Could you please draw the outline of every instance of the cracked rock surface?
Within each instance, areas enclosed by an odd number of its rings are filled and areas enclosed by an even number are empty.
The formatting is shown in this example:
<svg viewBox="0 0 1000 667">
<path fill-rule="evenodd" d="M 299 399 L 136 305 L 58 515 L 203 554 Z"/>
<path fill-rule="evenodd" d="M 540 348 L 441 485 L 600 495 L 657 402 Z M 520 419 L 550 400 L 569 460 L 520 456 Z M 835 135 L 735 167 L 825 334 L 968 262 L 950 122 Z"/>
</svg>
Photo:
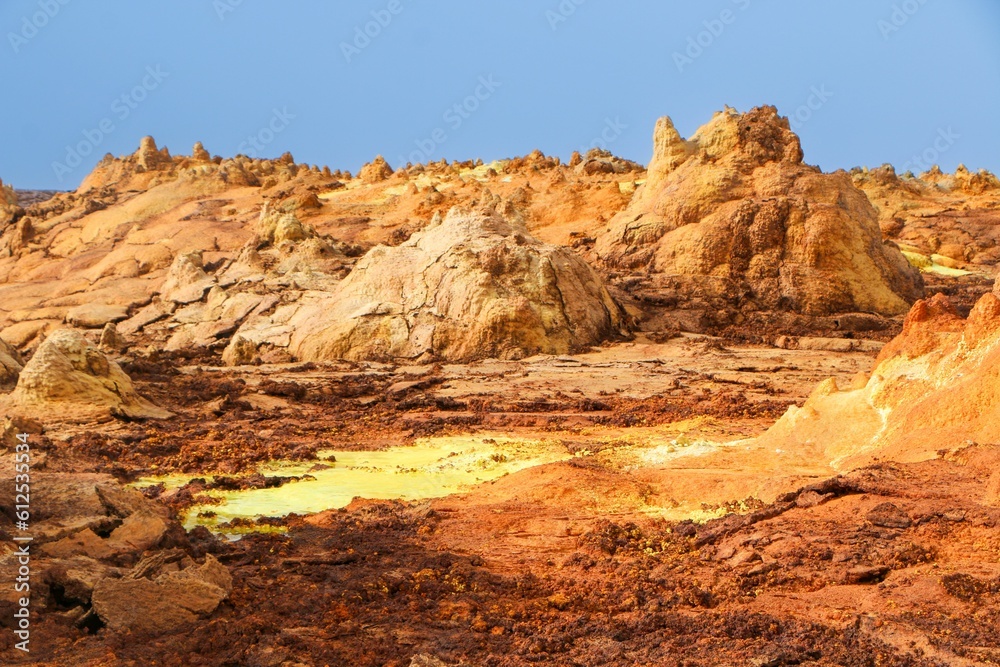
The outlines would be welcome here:
<svg viewBox="0 0 1000 667">
<path fill-rule="evenodd" d="M 535 240 L 504 205 L 493 200 L 472 211 L 452 209 L 445 218 L 396 247 L 376 247 L 367 254 L 329 296 L 300 311 L 289 321 L 294 330 L 289 351 L 301 360 L 411 358 L 431 357 L 454 361 L 493 357 L 512 360 L 539 353 L 558 354 L 573 352 L 625 334 L 625 316 L 591 268 L 576 253 Z"/>
</svg>

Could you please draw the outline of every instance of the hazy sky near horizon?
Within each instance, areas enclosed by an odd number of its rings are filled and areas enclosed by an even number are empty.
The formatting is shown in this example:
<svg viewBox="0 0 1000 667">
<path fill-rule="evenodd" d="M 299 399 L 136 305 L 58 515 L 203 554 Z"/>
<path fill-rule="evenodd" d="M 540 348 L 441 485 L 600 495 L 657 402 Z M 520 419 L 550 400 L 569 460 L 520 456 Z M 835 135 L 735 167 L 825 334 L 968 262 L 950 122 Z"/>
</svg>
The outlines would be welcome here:
<svg viewBox="0 0 1000 667">
<path fill-rule="evenodd" d="M 390 162 L 512 157 L 537 149 L 566 158 L 574 151 L 601 144 L 618 155 L 647 163 L 655 118 L 669 114 L 686 137 L 726 104 L 742 110 L 773 103 L 801 135 L 806 161 L 828 170 L 886 163 L 917 171 L 932 159 L 950 172 L 958 164 L 1000 171 L 1000 3 L 993 0 L 705 0 L 701 1 L 499 0 L 460 3 L 405 0 L 322 1 L 208 0 L 181 3 L 150 0 L 4 0 L 0 5 L 0 85 L 5 93 L 0 108 L 0 178 L 16 187 L 73 189 L 104 154 L 131 154 L 147 133 L 176 154 L 188 154 L 197 140 L 213 154 L 275 156 L 290 150 L 297 161 L 353 170 L 380 153 Z"/>
</svg>

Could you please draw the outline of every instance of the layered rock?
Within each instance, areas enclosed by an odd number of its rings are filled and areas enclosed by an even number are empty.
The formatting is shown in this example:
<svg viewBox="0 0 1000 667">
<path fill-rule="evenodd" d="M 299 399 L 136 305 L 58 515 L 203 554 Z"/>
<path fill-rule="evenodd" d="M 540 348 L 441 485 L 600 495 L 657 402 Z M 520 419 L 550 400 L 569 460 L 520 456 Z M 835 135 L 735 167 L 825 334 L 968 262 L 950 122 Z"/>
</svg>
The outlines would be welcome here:
<svg viewBox="0 0 1000 667">
<path fill-rule="evenodd" d="M 195 622 L 214 611 L 232 590 L 232 578 L 228 570 L 211 555 L 207 555 L 200 565 L 188 559 L 183 560 L 184 569 L 154 569 L 149 566 L 157 563 L 142 562 L 121 578 L 104 578 L 93 587 L 92 602 L 94 611 L 112 630 L 140 632 L 155 634 L 172 631 Z"/>
<path fill-rule="evenodd" d="M 157 337 L 167 335 L 165 349 L 172 350 L 196 348 L 219 349 L 240 346 L 232 335 L 239 330 L 271 331 L 273 311 L 280 302 L 293 307 L 302 299 L 304 291 L 328 292 L 333 289 L 347 269 L 349 262 L 331 238 L 319 235 L 312 226 L 301 222 L 295 212 L 299 202 L 291 206 L 274 206 L 266 201 L 254 226 L 254 234 L 234 258 L 225 260 L 211 272 L 207 271 L 202 251 L 177 255 L 156 300 L 122 325 L 125 333 L 140 331 Z M 225 363 L 236 364 L 232 353 L 224 354 Z M 283 352 L 271 360 L 287 360 Z"/>
<path fill-rule="evenodd" d="M 983 295 L 965 320 L 958 314 L 947 298 L 941 295 L 917 302 L 906 317 L 903 332 L 882 350 L 869 377 L 857 377 L 850 387 L 840 387 L 832 378 L 819 385 L 802 408 L 792 407 L 762 438 L 764 445 L 785 451 L 818 450 L 819 455 L 841 469 L 854 468 L 877 460 L 918 461 L 937 457 L 940 451 L 963 446 L 971 442 L 992 443 L 1000 440 L 1000 298 L 990 293 Z"/>
<path fill-rule="evenodd" d="M 118 365 L 93 345 L 78 331 L 64 329 L 51 333 L 20 373 L 14 391 L 6 398 L 2 407 L 12 415 L 36 418 L 43 415 L 50 419 L 63 422 L 105 421 L 117 416 L 134 419 L 163 419 L 172 416 L 169 412 L 156 406 L 137 393 L 131 380 Z"/>
<path fill-rule="evenodd" d="M 176 630 L 212 612 L 231 590 L 232 578 L 226 567 L 208 554 L 200 564 L 184 530 L 166 507 L 150 500 L 135 489 L 123 487 L 110 475 L 90 473 L 56 473 L 47 471 L 42 464 L 45 454 L 33 453 L 32 488 L 32 596 L 33 607 L 65 610 L 60 617 L 81 627 L 103 623 L 112 629 L 158 633 Z M 11 587 L 0 592 L 0 614 L 13 614 L 21 595 Z M 14 577 L 20 564 L 9 554 L 0 555 L 0 576 Z M 15 484 L 0 484 L 0 504 L 12 507 L 15 502 Z M 17 424 L 18 430 L 41 431 L 24 422 Z"/>
<path fill-rule="evenodd" d="M 344 359 L 432 358 L 462 360 L 492 357 L 517 358 L 538 353 L 560 354 L 578 350 L 624 334 L 624 315 L 589 266 L 571 251 L 535 240 L 505 205 L 492 201 L 473 211 L 452 209 L 445 218 L 396 247 L 378 246 L 363 257 L 330 297 L 298 312 L 290 321 L 293 331 L 289 351 L 299 360 Z"/>
<path fill-rule="evenodd" d="M 921 279 L 896 248 L 883 244 L 876 211 L 846 173 L 825 174 L 803 163 L 799 139 L 773 107 L 761 107 L 741 115 L 730 109 L 719 113 L 687 141 L 681 137 L 668 117 L 658 120 L 654 137 L 654 153 L 646 181 L 625 211 L 617 215 L 598 237 L 595 251 L 600 260 L 613 269 L 649 272 L 651 282 L 674 282 L 681 297 L 721 298 L 744 310 L 784 310 L 816 316 L 844 312 L 902 314 L 922 293 Z"/>
</svg>

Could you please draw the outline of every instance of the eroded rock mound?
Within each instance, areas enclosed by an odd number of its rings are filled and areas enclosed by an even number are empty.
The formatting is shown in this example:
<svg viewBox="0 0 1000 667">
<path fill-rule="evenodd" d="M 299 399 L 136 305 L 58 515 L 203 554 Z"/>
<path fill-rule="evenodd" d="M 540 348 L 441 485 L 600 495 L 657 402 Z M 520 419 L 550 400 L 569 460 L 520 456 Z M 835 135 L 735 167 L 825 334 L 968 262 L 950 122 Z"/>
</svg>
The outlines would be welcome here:
<svg viewBox="0 0 1000 667">
<path fill-rule="evenodd" d="M 840 388 L 832 378 L 820 384 L 802 408 L 793 407 L 763 436 L 764 442 L 787 451 L 816 448 L 839 469 L 855 468 L 880 459 L 910 462 L 936 458 L 939 452 L 975 442 L 990 443 L 1000 441 L 1000 298 L 990 293 L 983 295 L 965 320 L 942 294 L 916 303 L 906 317 L 903 332 L 883 349 L 870 376 L 856 378 L 851 387 Z"/>
<path fill-rule="evenodd" d="M 302 360 L 335 359 L 440 358 L 454 361 L 493 357 L 518 358 L 538 353 L 560 354 L 575 351 L 623 334 L 625 317 L 589 266 L 569 250 L 543 243 L 531 237 L 507 205 L 491 201 L 470 212 L 453 208 L 441 223 L 434 224 L 397 247 L 378 246 L 369 252 L 328 298 L 298 312 L 291 322 L 294 330 L 289 351 Z"/>
<path fill-rule="evenodd" d="M 52 333 L 38 349 L 33 357 L 21 371 L 16 387 L 6 400 L 7 411 L 13 414 L 37 418 L 45 414 L 50 419 L 67 422 L 101 421 L 117 417 L 137 419 L 161 419 L 170 417 L 171 413 L 154 405 L 136 392 L 131 381 L 118 364 L 110 360 L 78 331 L 64 329 Z"/>
<path fill-rule="evenodd" d="M 597 240 L 595 251 L 602 262 L 617 270 L 651 271 L 650 282 L 673 287 L 675 299 L 722 299 L 742 310 L 785 310 L 814 316 L 845 312 L 865 312 L 892 315 L 905 313 L 910 304 L 922 295 L 922 280 L 897 249 L 883 244 L 876 211 L 846 173 L 825 174 L 803 163 L 799 139 L 773 107 L 761 107 L 741 115 L 731 109 L 719 113 L 687 141 L 681 137 L 668 117 L 658 120 L 654 138 L 654 155 L 645 185 L 639 189 L 627 209 L 616 216 Z"/>
<path fill-rule="evenodd" d="M 363 165 L 359 172 L 359 178 L 366 183 L 377 183 L 385 180 L 391 177 L 393 172 L 391 168 L 383 157 L 379 155 L 370 163 Z"/>
</svg>

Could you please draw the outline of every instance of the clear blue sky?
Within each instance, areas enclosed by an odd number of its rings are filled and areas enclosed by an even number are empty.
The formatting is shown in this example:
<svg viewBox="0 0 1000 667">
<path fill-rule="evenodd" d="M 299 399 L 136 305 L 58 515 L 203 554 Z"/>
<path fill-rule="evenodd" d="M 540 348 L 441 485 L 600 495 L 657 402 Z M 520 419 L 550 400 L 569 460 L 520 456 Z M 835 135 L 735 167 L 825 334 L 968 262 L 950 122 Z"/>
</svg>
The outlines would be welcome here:
<svg viewBox="0 0 1000 667">
<path fill-rule="evenodd" d="M 808 161 L 827 170 L 891 162 L 899 167 L 928 150 L 947 171 L 959 163 L 1000 172 L 1000 3 L 995 0 L 728 0 L 612 2 L 608 0 L 500 0 L 472 2 L 413 0 L 318 1 L 4 0 L 0 5 L 0 88 L 0 178 L 22 188 L 74 188 L 103 153 L 130 154 L 147 133 L 174 152 L 187 154 L 198 139 L 215 155 L 251 152 L 271 157 L 290 150 L 298 161 L 354 170 L 380 152 L 394 165 L 418 151 L 432 159 L 501 158 L 537 149 L 563 157 L 604 137 L 612 152 L 645 163 L 650 155 L 654 119 L 669 114 L 686 137 L 726 104 L 741 110 L 772 103 L 786 116 L 813 102 L 798 127 Z M 386 25 L 369 24 L 369 43 L 355 36 L 377 17 Z M 80 147 L 80 164 L 67 155 L 67 146 Z"/>
</svg>

